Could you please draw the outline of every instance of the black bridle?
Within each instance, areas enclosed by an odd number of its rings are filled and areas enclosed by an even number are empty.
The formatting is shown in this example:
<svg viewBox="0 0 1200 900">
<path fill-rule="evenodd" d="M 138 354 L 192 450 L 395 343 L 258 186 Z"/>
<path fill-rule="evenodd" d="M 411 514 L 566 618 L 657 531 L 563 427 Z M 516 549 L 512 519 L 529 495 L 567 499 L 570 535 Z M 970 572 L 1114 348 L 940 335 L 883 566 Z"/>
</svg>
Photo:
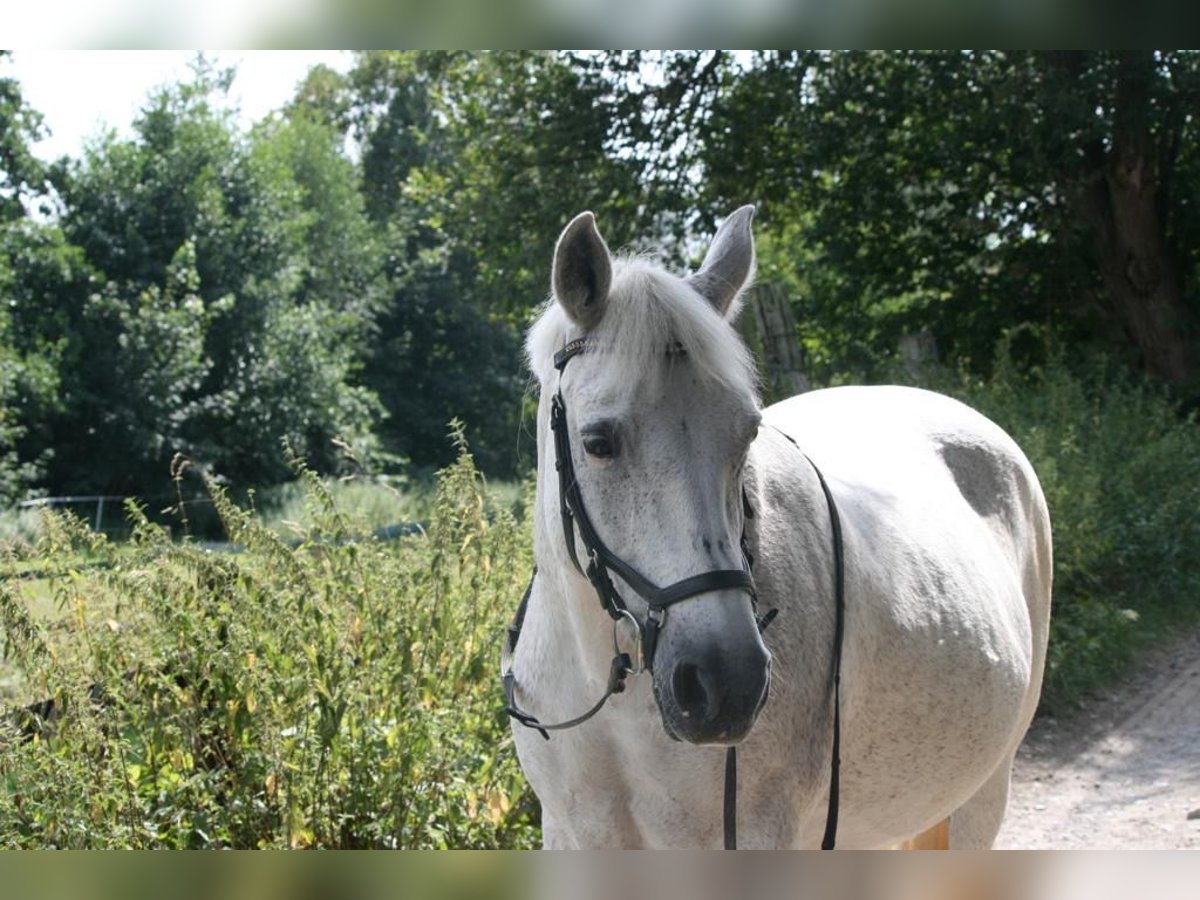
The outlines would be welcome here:
<svg viewBox="0 0 1200 900">
<path fill-rule="evenodd" d="M 593 345 L 586 336 L 569 342 L 553 357 L 561 382 L 551 401 L 550 424 L 554 437 L 562 523 L 565 542 L 573 565 L 592 585 L 602 605 L 614 622 L 614 652 L 605 693 L 583 714 L 557 723 L 545 723 L 516 705 L 515 678 L 511 666 L 502 675 L 507 714 L 521 724 L 537 731 L 548 741 L 550 731 L 570 729 L 594 717 L 614 694 L 624 692 L 626 677 L 651 669 L 659 635 L 668 607 L 707 592 L 730 589 L 747 591 L 755 608 L 758 600 L 750 569 L 753 561 L 748 548 L 744 522 L 741 543 L 745 567 L 741 569 L 718 569 L 687 577 L 665 587 L 657 586 L 615 554 L 603 542 L 588 516 L 573 464 L 561 376 L 568 361 Z M 834 541 L 836 614 L 833 687 L 834 691 L 834 732 L 829 805 L 822 849 L 834 849 L 838 814 L 840 751 L 840 667 L 844 628 L 844 565 L 840 521 L 834 499 L 823 476 L 811 459 L 804 454 L 816 473 L 829 507 Z M 725 849 L 736 849 L 736 748 L 730 745 L 726 750 L 724 820 Z M 639 621 L 615 588 L 608 571 L 615 571 L 647 604 L 646 618 Z M 508 632 L 507 649 L 510 658 L 515 651 L 537 572 L 536 566 Z M 636 633 L 637 663 L 630 653 L 622 650 L 618 633 L 622 622 L 632 625 Z M 772 622 L 779 610 L 772 609 L 756 619 L 760 633 Z M 586 567 L 579 562 L 575 540 L 576 527 L 588 557 Z M 742 492 L 744 520 L 753 515 L 743 486 Z M 787 434 L 779 432 L 794 445 L 795 441 Z"/>
<path fill-rule="evenodd" d="M 615 621 L 630 620 L 637 625 L 640 636 L 642 669 L 652 669 L 658 634 L 665 620 L 666 611 L 670 606 L 703 593 L 728 589 L 747 591 L 754 603 L 756 596 L 754 584 L 747 562 L 744 568 L 712 570 L 682 579 L 665 587 L 658 587 L 608 548 L 598 534 L 588 515 L 574 468 L 565 404 L 560 387 L 551 401 L 550 424 L 554 436 L 560 493 L 560 510 L 565 542 L 573 565 L 593 586 L 604 608 Z M 648 612 L 644 622 L 638 623 L 613 584 L 609 574 L 610 570 L 617 573 L 647 604 Z M 586 338 L 571 342 L 555 356 L 554 363 L 561 375 L 568 361 L 590 345 Z M 587 568 L 580 565 L 574 538 L 576 526 L 587 554 Z"/>
<path fill-rule="evenodd" d="M 518 707 L 515 701 L 515 680 L 510 669 L 503 677 L 509 715 L 549 739 L 549 731 L 571 728 L 595 716 L 612 695 L 624 691 L 626 677 L 652 669 L 659 636 L 668 607 L 703 593 L 727 589 L 744 590 L 756 602 L 754 583 L 750 570 L 744 529 L 741 542 L 746 567 L 739 569 L 719 569 L 691 576 L 664 587 L 657 586 L 607 547 L 595 528 L 586 509 L 574 467 L 565 404 L 560 385 L 551 401 L 550 424 L 554 439 L 560 501 L 560 514 L 565 542 L 573 566 L 591 583 L 602 605 L 614 622 L 614 653 L 605 694 L 585 713 L 565 721 L 547 725 Z M 631 611 L 613 583 L 609 571 L 617 573 L 647 604 L 647 615 L 641 620 Z M 593 345 L 587 337 L 570 341 L 553 359 L 560 378 L 568 361 Z M 510 652 L 515 648 L 532 584 L 532 578 L 509 633 Z M 632 625 L 635 635 L 635 653 L 622 651 L 619 633 L 622 624 Z M 586 566 L 581 564 L 576 547 L 576 528 L 586 553 Z M 757 620 L 761 631 L 774 616 L 774 610 Z"/>
</svg>

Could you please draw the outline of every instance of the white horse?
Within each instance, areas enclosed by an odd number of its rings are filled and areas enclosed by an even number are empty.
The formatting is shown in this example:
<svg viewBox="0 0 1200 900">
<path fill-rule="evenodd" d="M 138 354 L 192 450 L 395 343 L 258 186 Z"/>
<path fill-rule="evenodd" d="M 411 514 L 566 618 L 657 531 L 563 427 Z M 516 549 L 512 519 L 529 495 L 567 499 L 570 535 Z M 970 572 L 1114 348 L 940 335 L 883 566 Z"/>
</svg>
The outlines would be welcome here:
<svg viewBox="0 0 1200 900">
<path fill-rule="evenodd" d="M 840 706 L 840 807 L 836 846 L 866 848 L 901 842 L 948 818 L 951 847 L 990 847 L 1005 812 L 1013 756 L 1038 704 L 1047 639 L 1052 566 L 1050 525 L 1044 497 L 1030 463 L 1002 429 L 956 400 L 903 387 L 850 387 L 816 391 L 761 409 L 751 357 L 731 325 L 755 265 L 749 206 L 724 221 L 699 272 L 682 279 L 641 258 L 612 258 L 589 212 L 574 218 L 557 242 L 552 271 L 553 298 L 528 335 L 527 354 L 540 385 L 534 580 L 506 664 L 513 704 L 546 724 L 577 717 L 607 692 L 616 641 L 629 668 L 638 668 L 633 641 L 644 628 L 657 633 L 651 668 L 576 727 L 544 734 L 513 722 L 519 760 L 542 805 L 544 842 L 549 847 L 721 847 L 726 746 L 737 744 L 737 845 L 749 848 L 811 848 L 820 844 L 830 789 L 835 702 Z M 835 571 L 831 511 L 818 479 L 819 466 L 837 503 L 843 531 L 845 620 L 840 698 L 835 698 Z M 581 574 L 598 542 L 619 611 Z M 564 527 L 562 486 L 578 490 Z M 555 402 L 564 435 L 557 447 L 550 420 Z M 780 612 L 764 632 L 755 618 L 771 608 Z M 752 558 L 753 591 L 741 572 Z M 564 452 L 567 478 L 555 472 Z"/>
</svg>

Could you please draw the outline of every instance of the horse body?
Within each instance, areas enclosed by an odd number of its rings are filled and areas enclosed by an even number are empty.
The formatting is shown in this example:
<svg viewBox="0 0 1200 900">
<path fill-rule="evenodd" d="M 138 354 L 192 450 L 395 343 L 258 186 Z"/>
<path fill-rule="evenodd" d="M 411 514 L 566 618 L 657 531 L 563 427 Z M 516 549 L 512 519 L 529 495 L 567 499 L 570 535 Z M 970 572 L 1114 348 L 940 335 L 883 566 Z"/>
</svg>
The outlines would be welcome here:
<svg viewBox="0 0 1200 900">
<path fill-rule="evenodd" d="M 512 667 L 523 702 L 545 722 L 575 716 L 603 691 L 613 651 L 613 625 L 589 583 L 570 563 L 561 518 L 546 397 L 559 389 L 569 405 L 568 426 L 584 438 L 601 430 L 614 444 L 572 450 L 580 486 L 607 545 L 660 586 L 701 571 L 738 566 L 742 535 L 752 556 L 758 611 L 777 608 L 780 614 L 764 635 L 770 691 L 765 706 L 754 695 L 761 646 L 748 597 L 719 589 L 668 609 L 652 677 L 634 677 L 598 716 L 549 740 L 517 725 L 515 733 L 520 761 L 541 801 L 546 846 L 721 847 L 724 745 L 738 743 L 738 833 L 742 847 L 816 847 L 824 829 L 832 737 L 834 632 L 833 557 L 829 512 L 811 460 L 823 471 L 840 509 L 844 536 L 847 613 L 842 665 L 841 809 L 838 846 L 868 847 L 894 844 L 951 815 L 952 846 L 989 846 L 1003 817 L 1012 755 L 1036 708 L 1044 659 L 1051 579 L 1049 520 L 1035 475 L 1019 449 L 998 427 L 960 403 L 930 392 L 901 388 L 839 388 L 802 395 L 761 411 L 721 331 L 689 331 L 693 319 L 710 315 L 694 302 L 698 293 L 726 315 L 747 276 L 728 278 L 738 236 L 720 233 L 695 283 L 689 284 L 634 260 L 601 270 L 608 250 L 584 246 L 585 297 L 609 302 L 598 310 L 570 301 L 571 270 L 559 272 L 568 227 L 556 258 L 556 299 L 529 337 L 530 359 L 542 385 L 535 551 L 539 567 Z M 707 705 L 725 704 L 721 728 L 692 734 L 688 709 L 699 682 Z M 557 373 L 546 364 L 549 353 L 586 330 L 599 346 Z M 622 330 L 641 302 L 655 306 L 655 313 Z M 745 670 L 752 673 L 745 691 L 721 690 Z M 686 350 L 683 360 L 662 352 L 667 337 Z M 640 339 L 640 368 L 620 352 Z M 713 283 L 732 283 L 733 293 L 711 297 Z"/>
<path fill-rule="evenodd" d="M 909 837 L 959 810 L 983 789 L 984 797 L 951 820 L 951 840 L 958 845 L 990 845 L 1003 815 L 1012 756 L 1035 711 L 1044 661 L 1050 593 L 1050 539 L 1048 515 L 1036 478 L 1020 449 L 997 426 L 958 402 L 933 393 L 905 388 L 837 388 L 793 398 L 767 410 L 766 421 L 792 436 L 822 468 L 839 502 L 845 539 L 848 607 L 843 669 L 842 825 L 839 842 L 847 846 L 879 846 Z M 761 529 L 775 534 L 765 545 L 784 555 L 789 534 L 814 539 L 813 530 L 797 529 L 787 517 L 805 514 L 795 506 L 763 513 Z M 782 472 L 790 455 L 776 440 L 761 458 L 766 472 Z M 770 563 L 763 570 L 759 590 L 787 591 L 774 574 L 789 567 Z M 776 677 L 782 685 L 785 660 L 806 664 L 798 655 L 776 653 Z M 800 617 L 818 615 L 809 602 Z M 828 589 L 815 595 L 828 605 Z"/>
</svg>

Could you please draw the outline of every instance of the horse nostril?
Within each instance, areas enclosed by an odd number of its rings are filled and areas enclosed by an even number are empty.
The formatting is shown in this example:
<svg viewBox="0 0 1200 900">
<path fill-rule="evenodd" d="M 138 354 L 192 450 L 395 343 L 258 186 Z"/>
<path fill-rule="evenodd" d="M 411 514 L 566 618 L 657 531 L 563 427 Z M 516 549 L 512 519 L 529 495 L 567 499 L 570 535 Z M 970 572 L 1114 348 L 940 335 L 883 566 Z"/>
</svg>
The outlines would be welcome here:
<svg viewBox="0 0 1200 900">
<path fill-rule="evenodd" d="M 683 662 L 676 665 L 672 679 L 672 688 L 675 699 L 683 716 L 700 721 L 706 720 L 710 714 L 710 695 L 699 667 L 691 663 Z"/>
</svg>

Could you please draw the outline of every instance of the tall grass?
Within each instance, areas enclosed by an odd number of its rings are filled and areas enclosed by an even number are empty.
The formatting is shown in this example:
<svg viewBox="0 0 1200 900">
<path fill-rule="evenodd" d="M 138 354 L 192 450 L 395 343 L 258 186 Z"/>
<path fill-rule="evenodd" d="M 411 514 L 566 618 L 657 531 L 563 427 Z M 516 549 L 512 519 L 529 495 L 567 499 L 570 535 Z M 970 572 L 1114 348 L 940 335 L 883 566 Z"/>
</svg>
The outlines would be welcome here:
<svg viewBox="0 0 1200 900">
<path fill-rule="evenodd" d="M 42 510 L 34 508 L 15 508 L 0 511 L 0 546 L 12 548 L 32 545 L 36 540 L 41 527 Z"/>
<path fill-rule="evenodd" d="M 333 500 L 338 509 L 353 517 L 357 523 L 367 528 L 374 529 L 400 524 L 428 522 L 436 493 L 434 481 L 396 484 L 389 480 L 356 478 L 352 480 L 323 480 L 324 493 Z M 311 484 L 305 479 L 298 479 L 256 493 L 251 500 L 263 524 L 282 535 L 303 534 L 321 519 L 322 508 L 313 504 Z"/>
<path fill-rule="evenodd" d="M 344 513 L 317 475 L 301 468 L 308 514 L 297 547 L 214 488 L 212 496 L 231 540 L 245 548 L 239 554 L 219 554 L 176 540 L 132 506 L 133 543 L 121 550 L 70 517 L 50 516 L 38 551 L 70 558 L 108 559 L 109 569 L 78 569 L 55 578 L 53 588 L 66 625 L 50 632 L 28 616 L 14 584 L 0 585 L 0 605 L 10 658 L 24 674 L 26 699 L 53 698 L 62 713 L 52 722 L 11 719 L 0 755 L 0 845 L 50 847 L 512 847 L 534 842 L 536 809 L 518 771 L 495 679 L 500 635 L 529 570 L 529 535 L 505 505 L 491 502 L 465 448 L 456 463 L 439 474 L 426 530 L 394 544 L 373 540 L 369 525 Z"/>
</svg>

